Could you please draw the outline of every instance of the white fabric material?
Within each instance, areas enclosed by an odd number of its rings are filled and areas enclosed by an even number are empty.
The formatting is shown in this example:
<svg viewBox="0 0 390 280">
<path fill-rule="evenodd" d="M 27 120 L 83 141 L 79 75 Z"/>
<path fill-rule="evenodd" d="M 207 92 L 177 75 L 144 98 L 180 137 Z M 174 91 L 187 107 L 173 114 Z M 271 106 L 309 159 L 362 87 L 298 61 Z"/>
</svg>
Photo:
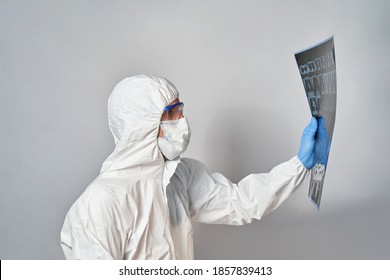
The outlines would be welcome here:
<svg viewBox="0 0 390 280">
<path fill-rule="evenodd" d="M 163 154 L 167 159 L 172 160 L 176 158 L 186 150 L 188 146 L 190 139 L 191 133 L 188 120 L 184 117 L 177 120 L 161 121 L 160 126 L 164 133 L 163 137 L 158 138 L 158 144 L 160 149 Z"/>
<path fill-rule="evenodd" d="M 194 255 L 191 222 L 213 223 L 239 225 L 245 224 L 260 218 L 277 207 L 307 178 L 308 172 L 296 157 L 274 168 L 269 173 L 249 175 L 237 184 L 233 184 L 221 174 L 208 172 L 203 164 L 195 160 L 177 158 L 173 161 L 165 162 L 157 144 L 158 127 L 164 107 L 177 98 L 178 94 L 173 85 L 163 78 L 141 75 L 122 80 L 114 89 L 109 101 L 109 123 L 117 147 L 104 163 L 100 174 L 86 189 L 73 205 L 66 216 L 61 233 L 61 245 L 67 259 L 192 259 Z"/>
</svg>

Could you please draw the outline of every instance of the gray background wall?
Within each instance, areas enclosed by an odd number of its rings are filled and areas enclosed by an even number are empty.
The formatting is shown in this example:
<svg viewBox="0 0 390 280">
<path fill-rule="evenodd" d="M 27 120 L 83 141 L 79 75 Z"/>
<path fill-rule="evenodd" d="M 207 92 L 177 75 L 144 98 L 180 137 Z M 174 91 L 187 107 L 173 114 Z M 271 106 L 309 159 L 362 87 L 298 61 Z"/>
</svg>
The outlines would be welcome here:
<svg viewBox="0 0 390 280">
<path fill-rule="evenodd" d="M 73 202 L 98 173 L 102 162 L 113 150 L 113 141 L 107 125 L 106 104 L 112 88 L 124 77 L 139 73 L 159 74 L 171 80 L 179 89 L 193 133 L 191 144 L 185 155 L 204 161 L 211 171 L 219 171 L 235 182 L 252 172 L 267 172 L 274 166 L 298 153 L 300 135 L 311 117 L 293 53 L 335 34 L 338 86 L 338 103 L 336 123 L 321 209 L 318 213 L 307 197 L 308 187 L 304 186 L 276 211 L 258 222 L 242 227 L 194 225 L 196 259 L 390 259 L 390 194 L 389 149 L 390 121 L 388 110 L 390 98 L 388 89 L 390 32 L 390 1 L 310 1 L 119 1 L 43 1 L 0 0 L 0 188 L 0 259 L 59 259 L 63 258 L 59 243 L 59 235 L 65 214 Z"/>
</svg>

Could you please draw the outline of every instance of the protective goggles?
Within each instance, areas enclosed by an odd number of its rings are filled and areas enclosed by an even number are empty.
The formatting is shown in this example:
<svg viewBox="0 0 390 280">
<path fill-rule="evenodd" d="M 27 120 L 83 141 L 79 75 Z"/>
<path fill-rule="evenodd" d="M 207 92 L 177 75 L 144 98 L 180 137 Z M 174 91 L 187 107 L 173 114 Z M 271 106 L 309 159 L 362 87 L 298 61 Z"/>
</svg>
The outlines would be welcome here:
<svg viewBox="0 0 390 280">
<path fill-rule="evenodd" d="M 184 104 L 183 102 L 179 102 L 165 107 L 162 115 L 162 119 L 165 120 L 174 120 L 178 119 L 183 116 L 183 110 Z"/>
</svg>

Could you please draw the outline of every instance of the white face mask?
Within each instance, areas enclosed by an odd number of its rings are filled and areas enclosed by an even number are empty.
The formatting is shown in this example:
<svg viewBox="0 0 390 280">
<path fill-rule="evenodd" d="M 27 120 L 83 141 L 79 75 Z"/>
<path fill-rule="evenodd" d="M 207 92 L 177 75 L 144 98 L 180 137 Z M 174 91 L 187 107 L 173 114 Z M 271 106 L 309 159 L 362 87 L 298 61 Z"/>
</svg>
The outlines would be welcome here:
<svg viewBox="0 0 390 280">
<path fill-rule="evenodd" d="M 163 137 L 158 138 L 158 144 L 160 149 L 162 153 L 167 159 L 172 160 L 179 156 L 179 155 L 185 151 L 189 143 L 191 134 L 189 124 L 186 118 L 182 118 L 177 120 L 161 121 L 160 126 L 164 133 Z"/>
</svg>

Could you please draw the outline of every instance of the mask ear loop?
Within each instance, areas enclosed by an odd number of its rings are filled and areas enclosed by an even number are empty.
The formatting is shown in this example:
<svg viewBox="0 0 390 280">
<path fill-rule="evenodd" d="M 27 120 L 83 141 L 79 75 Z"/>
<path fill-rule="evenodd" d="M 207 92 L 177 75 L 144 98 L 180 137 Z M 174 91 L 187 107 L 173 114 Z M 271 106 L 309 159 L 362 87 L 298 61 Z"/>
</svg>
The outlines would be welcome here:
<svg viewBox="0 0 390 280">
<path fill-rule="evenodd" d="M 160 122 L 160 125 L 159 126 L 162 132 L 162 136 L 158 138 L 162 138 L 167 139 L 168 138 L 165 132 L 164 127 L 164 123 Z"/>
</svg>

